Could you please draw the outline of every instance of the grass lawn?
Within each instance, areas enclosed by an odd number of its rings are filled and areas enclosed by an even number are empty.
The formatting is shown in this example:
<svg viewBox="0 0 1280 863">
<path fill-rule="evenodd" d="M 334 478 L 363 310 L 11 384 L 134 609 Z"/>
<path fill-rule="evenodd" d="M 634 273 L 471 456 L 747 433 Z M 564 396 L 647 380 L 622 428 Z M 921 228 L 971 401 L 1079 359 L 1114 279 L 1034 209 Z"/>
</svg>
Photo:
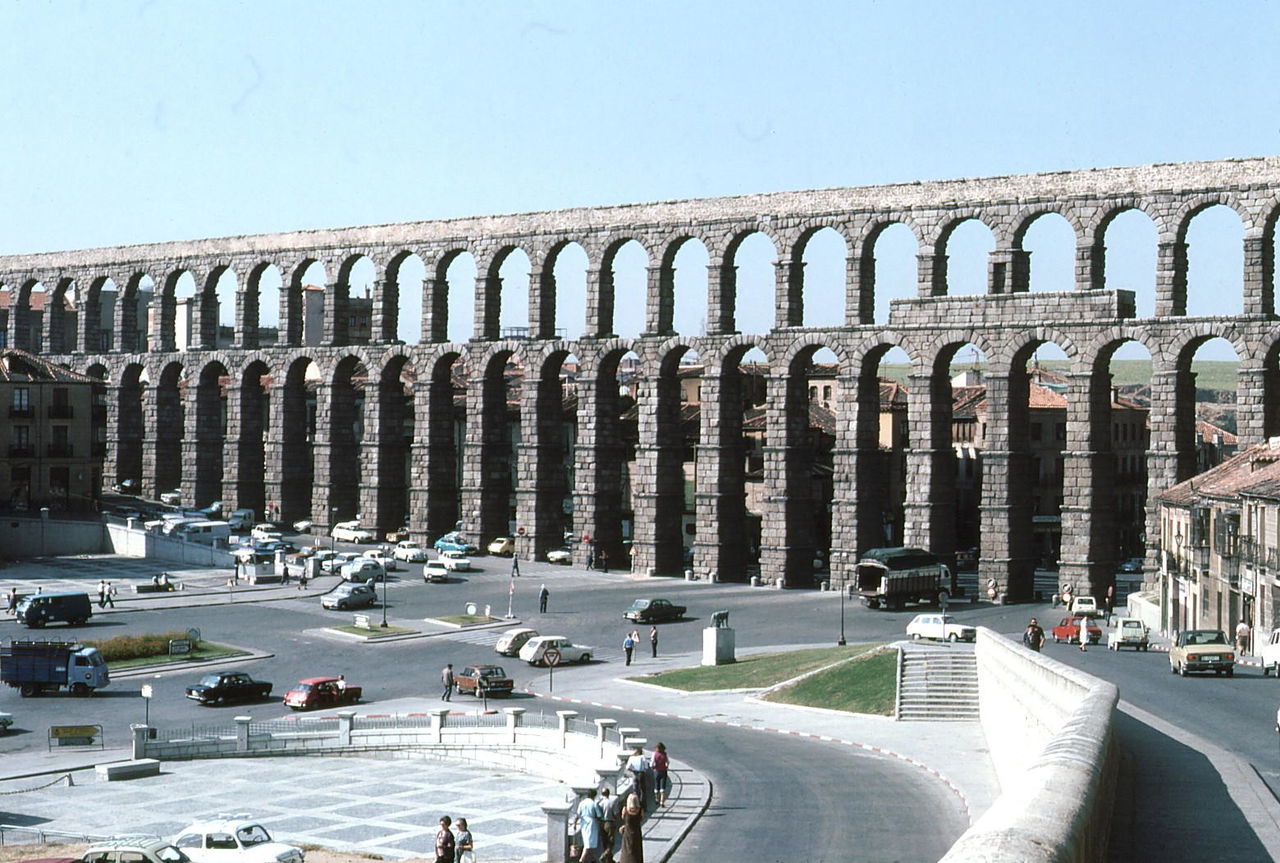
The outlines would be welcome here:
<svg viewBox="0 0 1280 863">
<path fill-rule="evenodd" d="M 687 691 L 704 691 L 728 689 L 766 688 L 846 658 L 857 656 L 881 645 L 851 645 L 843 647 L 818 648 L 778 653 L 756 654 L 745 657 L 730 665 L 686 668 L 631 679 Z"/>
<path fill-rule="evenodd" d="M 171 663 L 215 659 L 246 655 L 248 651 L 233 647 L 206 642 L 202 642 L 189 653 L 171 656 L 166 654 L 113 661 L 108 663 L 109 670 L 114 671 L 143 666 L 160 665 Z"/>
<path fill-rule="evenodd" d="M 813 675 L 797 683 L 770 694 L 766 700 L 784 703 L 825 708 L 864 714 L 892 715 L 896 697 L 897 651 L 891 649 L 867 654 Z"/>
<path fill-rule="evenodd" d="M 327 627 L 332 630 L 372 638 L 376 637 L 412 633 L 418 631 L 413 629 L 389 624 L 384 628 L 376 624 L 369 628 L 346 625 Z"/>
<path fill-rule="evenodd" d="M 493 622 L 497 619 L 484 615 L 475 615 L 462 614 L 456 615 L 437 617 L 436 620 L 447 623 L 463 626 L 482 624 Z"/>
</svg>

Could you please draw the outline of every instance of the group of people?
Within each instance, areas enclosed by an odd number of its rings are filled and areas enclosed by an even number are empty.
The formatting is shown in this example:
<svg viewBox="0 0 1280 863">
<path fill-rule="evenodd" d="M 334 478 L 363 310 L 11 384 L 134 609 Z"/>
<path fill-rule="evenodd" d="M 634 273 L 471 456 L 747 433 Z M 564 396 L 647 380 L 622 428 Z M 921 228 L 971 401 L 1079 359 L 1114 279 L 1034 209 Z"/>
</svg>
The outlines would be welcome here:
<svg viewBox="0 0 1280 863">
<path fill-rule="evenodd" d="M 644 810 L 637 792 L 630 793 L 624 802 L 621 795 L 613 796 L 608 788 L 604 788 L 597 797 L 595 789 L 589 789 L 586 795 L 579 803 L 576 814 L 576 826 L 572 831 L 577 837 L 576 854 L 571 854 L 571 859 L 587 863 L 643 863 L 642 823 Z M 621 841 L 620 855 L 615 858 L 619 837 Z"/>
<path fill-rule="evenodd" d="M 97 591 L 99 608 L 102 609 L 109 605 L 114 609 L 115 603 L 116 589 L 114 585 L 104 579 L 100 579 Z"/>
<path fill-rule="evenodd" d="M 435 863 L 471 863 L 475 860 L 474 841 L 465 818 L 457 818 L 457 834 L 451 828 L 454 821 L 446 814 L 439 819 L 440 826 L 435 838 Z"/>
<path fill-rule="evenodd" d="M 632 630 L 625 635 L 622 644 L 625 657 L 625 664 L 629 666 L 632 662 L 634 652 L 641 642 L 641 637 L 638 630 Z M 651 626 L 649 633 L 649 639 L 652 657 L 657 659 L 658 653 L 658 631 L 656 626 Z"/>
</svg>

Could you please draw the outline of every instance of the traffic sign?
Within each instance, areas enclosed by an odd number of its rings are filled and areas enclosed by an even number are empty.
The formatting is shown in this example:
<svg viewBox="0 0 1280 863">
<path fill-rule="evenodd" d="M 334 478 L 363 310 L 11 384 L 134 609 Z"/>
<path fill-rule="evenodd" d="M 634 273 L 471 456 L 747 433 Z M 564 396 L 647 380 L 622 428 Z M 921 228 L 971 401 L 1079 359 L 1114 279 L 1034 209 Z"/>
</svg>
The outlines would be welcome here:
<svg viewBox="0 0 1280 863">
<path fill-rule="evenodd" d="M 555 667 L 560 663 L 562 656 L 560 650 L 551 647 L 544 652 L 544 662 L 550 667 Z"/>
</svg>

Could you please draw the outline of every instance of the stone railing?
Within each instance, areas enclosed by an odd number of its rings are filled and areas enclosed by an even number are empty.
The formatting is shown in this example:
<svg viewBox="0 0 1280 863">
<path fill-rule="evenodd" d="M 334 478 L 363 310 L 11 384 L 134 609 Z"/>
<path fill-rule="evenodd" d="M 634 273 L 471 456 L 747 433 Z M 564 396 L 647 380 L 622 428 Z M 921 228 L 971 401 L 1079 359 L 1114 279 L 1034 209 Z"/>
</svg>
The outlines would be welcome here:
<svg viewBox="0 0 1280 863">
<path fill-rule="evenodd" d="M 944 863 L 1037 863 L 1043 861 L 1082 863 L 1106 858 L 1116 766 L 1113 738 L 1113 714 L 1118 701 L 1117 687 L 1015 644 L 983 627 L 979 629 L 976 649 L 979 678 L 981 720 L 1002 791 L 993 805 L 957 842 L 943 859 Z"/>
<path fill-rule="evenodd" d="M 388 757 L 461 762 L 492 769 L 513 769 L 565 783 L 573 790 L 572 798 L 541 805 L 547 819 L 547 861 L 566 861 L 569 844 L 568 822 L 578 800 L 588 790 L 608 786 L 615 794 L 629 791 L 623 763 L 633 747 L 646 745 L 637 728 L 619 727 L 615 719 L 582 720 L 574 710 L 557 711 L 554 717 L 528 713 L 522 708 L 514 707 L 491 713 L 454 714 L 444 707 L 422 713 L 385 716 L 360 716 L 348 709 L 331 716 L 255 722 L 250 716 L 236 716 L 230 725 L 155 728 L 133 724 L 133 759 L 189 760 L 210 758 L 305 755 L 337 756 L 376 752 Z"/>
</svg>

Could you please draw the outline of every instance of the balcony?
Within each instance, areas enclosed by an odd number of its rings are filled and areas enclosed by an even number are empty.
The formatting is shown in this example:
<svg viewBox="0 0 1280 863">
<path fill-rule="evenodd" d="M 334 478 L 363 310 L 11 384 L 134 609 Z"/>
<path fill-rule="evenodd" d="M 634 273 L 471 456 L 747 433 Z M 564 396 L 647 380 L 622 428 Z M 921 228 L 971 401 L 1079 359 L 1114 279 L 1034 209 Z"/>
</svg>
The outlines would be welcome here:
<svg viewBox="0 0 1280 863">
<path fill-rule="evenodd" d="M 34 454 L 32 446 L 25 444 L 11 444 L 9 447 L 9 457 L 30 457 Z"/>
<path fill-rule="evenodd" d="M 24 406 L 17 406 L 11 405 L 9 409 L 9 416 L 12 418 L 33 418 L 34 412 L 30 405 Z"/>
<path fill-rule="evenodd" d="M 63 458 L 73 456 L 74 452 L 73 444 L 67 443 L 65 444 L 49 444 L 47 447 L 47 456 L 52 457 L 59 457 Z"/>
<path fill-rule="evenodd" d="M 69 404 L 55 404 L 47 406 L 47 416 L 51 419 L 71 419 L 74 415 L 73 407 Z"/>
</svg>

